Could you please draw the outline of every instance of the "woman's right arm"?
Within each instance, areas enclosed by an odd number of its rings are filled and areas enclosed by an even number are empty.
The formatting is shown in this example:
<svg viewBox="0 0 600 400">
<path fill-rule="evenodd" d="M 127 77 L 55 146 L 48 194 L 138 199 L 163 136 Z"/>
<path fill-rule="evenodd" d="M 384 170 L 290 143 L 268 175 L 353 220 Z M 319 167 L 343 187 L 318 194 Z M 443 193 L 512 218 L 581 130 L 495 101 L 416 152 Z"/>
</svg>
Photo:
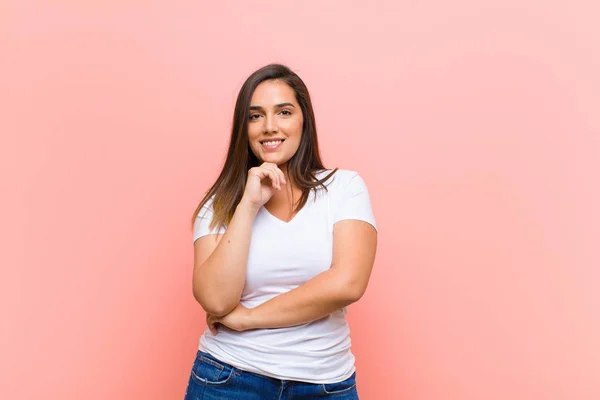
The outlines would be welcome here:
<svg viewBox="0 0 600 400">
<path fill-rule="evenodd" d="M 260 167 L 252 167 L 249 171 L 244 193 L 224 234 L 202 236 L 195 241 L 194 248 L 193 295 L 207 313 L 219 317 L 227 314 L 236 307 L 240 301 L 245 284 L 247 264 L 253 223 L 258 211 L 272 196 L 275 190 L 281 190 L 281 183 L 286 184 L 284 175 L 277 165 L 270 163 L 263 163 Z"/>
<path fill-rule="evenodd" d="M 258 209 L 246 202 L 240 202 L 226 231 L 221 235 L 208 235 L 195 240 L 194 249 L 193 293 L 195 298 L 207 313 L 217 316 L 222 316 L 227 314 L 239 303 L 245 283 L 247 262 L 248 258 L 252 225 L 257 213 Z"/>
</svg>

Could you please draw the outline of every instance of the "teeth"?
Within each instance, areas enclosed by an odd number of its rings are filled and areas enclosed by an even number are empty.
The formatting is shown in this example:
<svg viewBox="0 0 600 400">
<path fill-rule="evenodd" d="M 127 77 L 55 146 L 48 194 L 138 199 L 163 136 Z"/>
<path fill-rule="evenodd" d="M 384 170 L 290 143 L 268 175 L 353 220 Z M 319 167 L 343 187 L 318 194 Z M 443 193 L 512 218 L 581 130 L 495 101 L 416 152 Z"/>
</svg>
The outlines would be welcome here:
<svg viewBox="0 0 600 400">
<path fill-rule="evenodd" d="M 263 142 L 263 145 L 271 147 L 269 146 L 275 146 L 282 142 L 282 140 L 277 140 L 279 141 L 273 141 Z"/>
</svg>

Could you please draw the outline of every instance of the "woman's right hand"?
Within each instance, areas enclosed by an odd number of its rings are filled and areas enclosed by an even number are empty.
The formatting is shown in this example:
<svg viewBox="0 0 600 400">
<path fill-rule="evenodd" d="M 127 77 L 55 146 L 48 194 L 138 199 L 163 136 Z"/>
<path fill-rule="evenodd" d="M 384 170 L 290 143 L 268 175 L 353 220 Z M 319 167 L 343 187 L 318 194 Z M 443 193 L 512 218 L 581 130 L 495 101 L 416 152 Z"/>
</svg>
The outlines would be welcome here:
<svg viewBox="0 0 600 400">
<path fill-rule="evenodd" d="M 281 190 L 281 185 L 287 183 L 283 173 L 276 164 L 265 162 L 259 166 L 251 168 L 248 173 L 247 181 L 242 199 L 242 201 L 258 210 L 261 207 L 272 197 L 276 190 Z"/>
</svg>

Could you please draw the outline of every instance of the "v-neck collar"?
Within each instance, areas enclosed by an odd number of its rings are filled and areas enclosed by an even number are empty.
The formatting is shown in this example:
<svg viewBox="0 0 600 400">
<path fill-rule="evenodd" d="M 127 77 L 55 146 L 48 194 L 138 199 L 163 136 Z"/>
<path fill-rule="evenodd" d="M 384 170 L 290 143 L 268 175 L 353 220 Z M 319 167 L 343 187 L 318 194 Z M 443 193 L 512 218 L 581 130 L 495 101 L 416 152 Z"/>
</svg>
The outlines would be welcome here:
<svg viewBox="0 0 600 400">
<path fill-rule="evenodd" d="M 272 219 L 285 226 L 287 226 L 294 222 L 299 216 L 307 206 L 309 204 L 305 204 L 292 218 L 291 220 L 287 221 L 287 222 L 275 216 L 263 205 L 262 207 L 269 218 Z"/>
<path fill-rule="evenodd" d="M 309 207 L 310 199 L 314 195 L 312 190 L 311 190 L 308 197 L 307 201 L 301 209 L 294 215 L 290 221 L 284 221 L 275 216 L 270 212 L 268 210 L 264 205 L 261 207 L 264 211 L 268 218 L 269 218 L 284 226 L 288 226 L 298 219 L 298 218 L 305 210 L 305 208 Z M 316 173 L 318 179 L 322 178 L 322 174 L 330 172 L 332 170 L 321 170 Z"/>
</svg>

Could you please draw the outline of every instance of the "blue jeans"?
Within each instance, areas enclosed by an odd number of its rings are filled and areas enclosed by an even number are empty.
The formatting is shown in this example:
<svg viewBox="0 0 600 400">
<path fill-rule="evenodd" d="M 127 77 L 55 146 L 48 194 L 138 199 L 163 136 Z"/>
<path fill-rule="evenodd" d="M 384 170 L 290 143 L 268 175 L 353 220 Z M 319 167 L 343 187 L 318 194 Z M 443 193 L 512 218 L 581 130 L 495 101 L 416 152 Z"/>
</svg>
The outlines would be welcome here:
<svg viewBox="0 0 600 400">
<path fill-rule="evenodd" d="M 318 384 L 295 381 L 281 380 L 241 370 L 223 362 L 204 352 L 198 351 L 193 365 L 184 400 L 299 400 L 322 399 L 349 400 L 359 400 L 356 385 L 356 372 L 349 378 L 341 382 L 328 384 Z"/>
</svg>

